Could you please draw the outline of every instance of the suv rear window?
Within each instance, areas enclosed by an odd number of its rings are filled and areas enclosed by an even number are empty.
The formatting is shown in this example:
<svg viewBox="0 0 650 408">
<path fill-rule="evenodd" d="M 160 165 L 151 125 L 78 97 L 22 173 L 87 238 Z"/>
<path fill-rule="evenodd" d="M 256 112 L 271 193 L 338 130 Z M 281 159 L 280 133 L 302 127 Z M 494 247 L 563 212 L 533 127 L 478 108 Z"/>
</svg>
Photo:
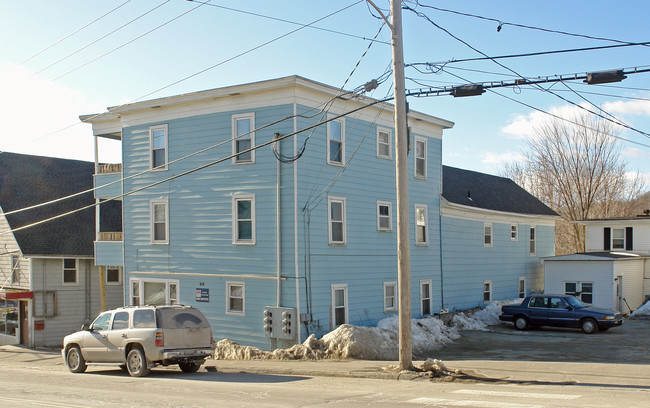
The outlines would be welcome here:
<svg viewBox="0 0 650 408">
<path fill-rule="evenodd" d="M 156 327 L 154 314 L 154 310 L 148 309 L 150 310 L 135 310 L 133 316 L 133 328 L 154 328 Z"/>
<path fill-rule="evenodd" d="M 192 329 L 197 328 L 209 328 L 209 325 L 207 321 L 200 311 L 196 309 L 168 309 L 158 309 L 162 319 L 164 329 L 181 329 L 188 328 Z"/>
</svg>

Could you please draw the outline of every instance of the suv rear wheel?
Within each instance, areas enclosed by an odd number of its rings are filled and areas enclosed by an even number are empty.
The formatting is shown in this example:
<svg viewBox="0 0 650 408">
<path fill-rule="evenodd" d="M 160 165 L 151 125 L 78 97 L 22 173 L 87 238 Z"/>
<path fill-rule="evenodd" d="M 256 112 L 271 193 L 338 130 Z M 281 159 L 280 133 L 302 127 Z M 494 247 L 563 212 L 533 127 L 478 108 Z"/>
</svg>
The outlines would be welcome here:
<svg viewBox="0 0 650 408">
<path fill-rule="evenodd" d="M 200 365 L 193 362 L 191 363 L 179 363 L 179 366 L 183 373 L 194 373 L 198 371 L 200 367 Z"/>
<path fill-rule="evenodd" d="M 148 375 L 149 371 L 146 358 L 143 350 L 139 347 L 135 347 L 131 350 L 130 350 L 127 356 L 126 365 L 128 371 L 131 376 L 136 377 L 142 377 Z"/>
</svg>

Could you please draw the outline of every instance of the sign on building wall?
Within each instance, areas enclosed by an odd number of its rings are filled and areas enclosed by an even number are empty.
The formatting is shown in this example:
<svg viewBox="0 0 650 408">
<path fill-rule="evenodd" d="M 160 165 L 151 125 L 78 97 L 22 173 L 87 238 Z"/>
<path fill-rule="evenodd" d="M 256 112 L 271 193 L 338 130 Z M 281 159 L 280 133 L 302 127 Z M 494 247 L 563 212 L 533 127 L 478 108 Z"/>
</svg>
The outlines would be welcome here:
<svg viewBox="0 0 650 408">
<path fill-rule="evenodd" d="M 197 288 L 196 291 L 196 301 L 199 302 L 209 302 L 209 289 L 207 288 Z"/>
</svg>

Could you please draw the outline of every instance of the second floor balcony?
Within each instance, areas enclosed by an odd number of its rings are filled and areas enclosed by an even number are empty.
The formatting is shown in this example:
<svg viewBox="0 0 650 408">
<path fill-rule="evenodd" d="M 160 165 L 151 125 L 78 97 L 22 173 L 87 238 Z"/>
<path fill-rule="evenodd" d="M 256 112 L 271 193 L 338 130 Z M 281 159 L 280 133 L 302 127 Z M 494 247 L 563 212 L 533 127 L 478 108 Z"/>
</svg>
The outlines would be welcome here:
<svg viewBox="0 0 650 408">
<path fill-rule="evenodd" d="M 105 199 L 121 195 L 122 193 L 122 184 L 120 180 L 122 176 L 122 165 L 118 163 L 119 164 L 104 164 L 98 165 L 96 174 L 94 176 L 95 198 Z"/>
</svg>

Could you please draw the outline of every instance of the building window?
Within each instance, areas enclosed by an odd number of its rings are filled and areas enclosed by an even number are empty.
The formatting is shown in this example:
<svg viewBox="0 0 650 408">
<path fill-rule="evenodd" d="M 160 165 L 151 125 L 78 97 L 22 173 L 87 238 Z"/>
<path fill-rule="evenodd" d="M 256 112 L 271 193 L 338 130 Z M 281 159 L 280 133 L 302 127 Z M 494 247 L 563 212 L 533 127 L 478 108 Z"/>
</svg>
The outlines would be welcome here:
<svg viewBox="0 0 650 408">
<path fill-rule="evenodd" d="M 16 284 L 20 282 L 19 256 L 15 255 L 11 255 L 11 282 L 12 284 Z"/>
<path fill-rule="evenodd" d="M 151 279 L 149 280 L 131 279 L 131 304 L 135 306 L 140 305 L 169 305 L 178 304 L 179 300 L 179 286 L 177 280 L 167 280 Z"/>
<path fill-rule="evenodd" d="M 416 240 L 415 244 L 418 246 L 424 246 L 428 245 L 428 237 L 427 222 L 428 218 L 427 213 L 427 206 L 425 205 L 415 204 Z"/>
<path fill-rule="evenodd" d="M 612 228 L 612 249 L 619 249 L 624 250 L 625 248 L 625 229 L 623 228 Z"/>
<path fill-rule="evenodd" d="M 63 259 L 63 284 L 77 284 L 78 282 L 77 259 Z"/>
<path fill-rule="evenodd" d="M 493 245 L 493 227 L 492 223 L 484 223 L 484 246 L 487 247 L 492 247 Z"/>
<path fill-rule="evenodd" d="M 331 287 L 332 317 L 333 329 L 343 324 L 348 323 L 348 319 L 347 298 L 348 298 L 347 291 L 347 285 L 332 285 Z"/>
<path fill-rule="evenodd" d="M 384 282 L 383 286 L 384 300 L 384 312 L 393 312 L 397 311 L 397 282 Z"/>
<path fill-rule="evenodd" d="M 529 252 L 531 256 L 537 255 L 536 254 L 536 227 L 532 226 L 530 228 L 529 248 Z"/>
<path fill-rule="evenodd" d="M 233 156 L 233 164 L 245 164 L 254 163 L 255 159 L 255 151 L 252 150 L 245 152 L 253 147 L 255 143 L 254 122 L 254 113 L 246 113 L 248 114 L 232 115 L 232 154 L 237 156 Z"/>
<path fill-rule="evenodd" d="M 421 316 L 431 315 L 431 280 L 421 280 L 420 283 L 421 312 Z"/>
<path fill-rule="evenodd" d="M 579 298 L 583 302 L 587 304 L 593 304 L 593 282 L 565 282 L 565 295 L 572 295 Z"/>
<path fill-rule="evenodd" d="M 245 315 L 245 284 L 242 282 L 226 282 L 226 297 L 227 301 L 226 308 L 226 314 L 239 315 Z"/>
<path fill-rule="evenodd" d="M 157 244 L 168 244 L 168 219 L 167 200 L 155 200 L 151 202 L 151 221 L 152 243 Z"/>
<path fill-rule="evenodd" d="M 518 241 L 518 225 L 516 224 L 512 224 L 510 227 L 510 237 L 511 241 Z"/>
<path fill-rule="evenodd" d="M 391 131 L 386 129 L 381 128 L 377 128 L 377 157 L 384 159 L 391 159 L 392 147 L 391 141 L 392 139 L 391 135 Z"/>
<path fill-rule="evenodd" d="M 484 302 L 488 302 L 492 301 L 492 281 L 486 279 L 483 283 L 483 300 Z"/>
<path fill-rule="evenodd" d="M 345 199 L 340 197 L 328 197 L 328 206 L 329 210 L 328 213 L 329 245 L 345 245 L 346 241 L 345 214 Z"/>
<path fill-rule="evenodd" d="M 392 231 L 392 203 L 384 201 L 377 201 L 377 227 L 378 231 L 388 232 Z"/>
<path fill-rule="evenodd" d="M 344 128 L 344 119 L 330 120 L 327 125 L 327 138 L 328 142 L 327 146 L 328 162 L 329 164 L 342 165 L 344 162 L 345 152 L 344 148 L 345 143 Z"/>
<path fill-rule="evenodd" d="M 120 268 L 115 266 L 110 266 L 106 267 L 106 283 L 115 285 L 116 284 L 120 284 L 121 282 L 121 277 Z"/>
<path fill-rule="evenodd" d="M 162 170 L 167 169 L 167 164 L 168 160 L 167 156 L 168 130 L 168 126 L 166 125 L 151 126 L 149 129 L 151 156 L 151 169 Z"/>
<path fill-rule="evenodd" d="M 427 143 L 426 139 L 415 137 L 415 153 L 414 157 L 415 163 L 415 177 L 425 179 L 427 176 Z"/>
<path fill-rule="evenodd" d="M 252 245 L 256 243 L 255 224 L 255 194 L 240 194 L 233 196 L 233 244 L 247 244 Z"/>
<path fill-rule="evenodd" d="M 526 296 L 526 279 L 522 277 L 519 278 L 518 287 L 518 297 L 521 298 L 525 298 Z"/>
</svg>

